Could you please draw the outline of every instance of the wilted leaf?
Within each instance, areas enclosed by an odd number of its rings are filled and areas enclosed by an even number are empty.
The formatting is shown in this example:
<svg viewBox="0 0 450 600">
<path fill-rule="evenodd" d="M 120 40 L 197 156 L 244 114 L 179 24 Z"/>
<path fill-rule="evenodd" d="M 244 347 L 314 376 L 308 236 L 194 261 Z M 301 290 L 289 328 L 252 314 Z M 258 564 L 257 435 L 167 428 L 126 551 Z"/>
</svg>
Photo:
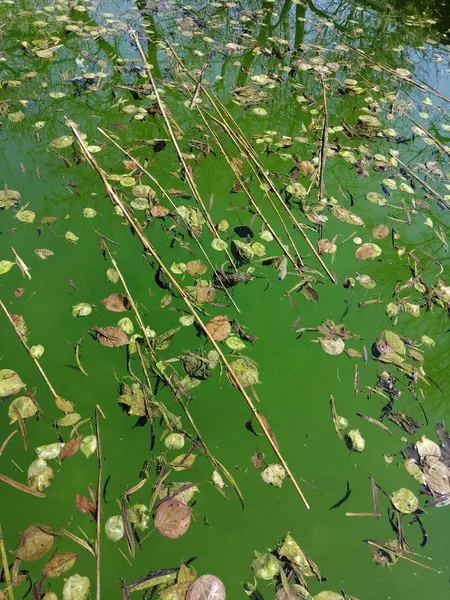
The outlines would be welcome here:
<svg viewBox="0 0 450 600">
<path fill-rule="evenodd" d="M 108 296 L 100 301 L 104 305 L 107 310 L 114 312 L 125 312 L 130 310 L 131 306 L 130 302 L 127 296 L 119 293 L 115 293 Z"/>
<path fill-rule="evenodd" d="M 185 534 L 189 527 L 191 519 L 191 509 L 184 503 L 174 497 L 174 499 L 163 501 L 157 508 L 154 522 L 156 527 L 164 537 L 174 539 L 180 537 Z"/>
<path fill-rule="evenodd" d="M 372 234 L 375 239 L 383 239 L 389 235 L 389 229 L 386 225 L 380 224 L 376 226 L 375 226 L 373 230 L 372 229 Z"/>
<path fill-rule="evenodd" d="M 345 437 L 347 442 L 351 449 L 358 452 L 362 452 L 365 447 L 365 441 L 359 430 L 360 429 L 353 429 L 346 433 Z"/>
<path fill-rule="evenodd" d="M 194 581 L 189 588 L 186 595 L 186 600 L 226 600 L 226 594 L 225 587 L 221 580 L 213 575 L 203 575 Z"/>
<path fill-rule="evenodd" d="M 16 204 L 21 199 L 21 195 L 18 191 L 12 190 L 6 189 L 8 190 L 2 189 L 4 190 L 0 190 L 0 209 L 4 208 L 8 209 Z"/>
<path fill-rule="evenodd" d="M 49 561 L 42 570 L 42 574 L 48 577 L 52 578 L 56 578 L 67 571 L 71 569 L 74 565 L 78 557 L 76 553 L 64 552 L 66 553 L 55 554 Z"/>
<path fill-rule="evenodd" d="M 128 336 L 126 334 L 121 328 L 117 327 L 113 327 L 109 327 L 101 328 L 95 327 L 97 334 L 97 340 L 103 345 L 107 347 L 120 347 L 128 344 L 129 342 Z"/>
<path fill-rule="evenodd" d="M 26 387 L 17 373 L 12 370 L 8 369 L 0 369 L 0 398 L 6 398 L 13 395 L 17 394 L 22 388 Z"/>
<path fill-rule="evenodd" d="M 52 483 L 54 478 L 54 474 L 52 468 L 48 466 L 46 460 L 39 458 L 30 464 L 27 475 L 28 479 L 28 485 L 32 488 L 38 491 L 41 491 L 49 487 Z"/>
<path fill-rule="evenodd" d="M 71 426 L 75 424 L 81 419 L 81 415 L 77 413 L 72 412 L 67 414 L 63 417 L 58 420 L 58 425 L 61 426 Z"/>
<path fill-rule="evenodd" d="M 204 274 L 207 270 L 207 268 L 205 264 L 200 260 L 193 260 L 186 263 L 186 270 L 190 275 L 195 276 L 199 275 L 200 276 Z"/>
<path fill-rule="evenodd" d="M 189 468 L 195 463 L 196 455 L 192 453 L 188 454 L 182 454 L 178 456 L 169 464 L 173 467 L 175 471 L 180 471 L 185 470 Z"/>
<path fill-rule="evenodd" d="M 38 248 L 34 250 L 34 252 L 37 256 L 43 260 L 45 260 L 49 257 L 54 255 L 54 252 L 48 249 L 44 248 Z"/>
<path fill-rule="evenodd" d="M 76 317 L 82 317 L 87 316 L 92 313 L 92 307 L 90 304 L 86 303 L 79 303 L 75 305 L 74 305 L 71 310 L 73 316 Z"/>
<path fill-rule="evenodd" d="M 256 577 L 260 579 L 266 580 L 270 581 L 280 572 L 281 564 L 279 560 L 271 553 L 263 553 L 255 552 L 256 557 L 252 563 L 252 568 Z"/>
<path fill-rule="evenodd" d="M 51 548 L 54 542 L 54 536 L 49 528 L 43 525 L 32 525 L 25 530 L 20 536 L 18 549 L 16 551 L 16 557 L 21 560 L 28 561 L 40 560 Z"/>
</svg>

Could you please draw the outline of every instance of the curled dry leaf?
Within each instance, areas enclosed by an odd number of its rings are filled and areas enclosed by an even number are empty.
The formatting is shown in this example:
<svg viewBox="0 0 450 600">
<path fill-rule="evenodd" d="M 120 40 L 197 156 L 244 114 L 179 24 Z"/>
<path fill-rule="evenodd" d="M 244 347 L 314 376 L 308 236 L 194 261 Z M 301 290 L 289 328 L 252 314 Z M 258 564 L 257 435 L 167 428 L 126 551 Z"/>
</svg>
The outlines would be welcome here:
<svg viewBox="0 0 450 600">
<path fill-rule="evenodd" d="M 231 331 L 231 325 L 229 320 L 227 316 L 222 315 L 218 315 L 209 320 L 205 325 L 208 331 L 212 338 L 216 341 L 223 341 L 230 335 Z"/>
<path fill-rule="evenodd" d="M 110 327 L 101 328 L 97 327 L 94 328 L 97 333 L 97 339 L 99 343 L 105 346 L 114 348 L 115 347 L 120 347 L 128 344 L 129 340 L 127 335 L 121 328 L 117 327 Z"/>
<path fill-rule="evenodd" d="M 174 499 L 163 501 L 157 508 L 154 521 L 155 526 L 164 537 L 175 539 L 180 537 L 185 534 L 189 527 L 192 513 L 191 508 L 181 501 L 174 498 Z"/>
<path fill-rule="evenodd" d="M 108 310 L 114 312 L 125 312 L 130 310 L 131 306 L 130 302 L 127 296 L 119 293 L 115 293 L 108 296 L 100 301 L 104 306 Z"/>
<path fill-rule="evenodd" d="M 189 588 L 186 595 L 186 600 L 226 600 L 226 594 L 225 587 L 221 580 L 216 577 L 217 576 L 207 574 L 200 577 L 193 582 Z"/>
<path fill-rule="evenodd" d="M 63 573 L 71 569 L 74 565 L 78 557 L 78 554 L 68 552 L 64 552 L 66 553 L 55 554 L 49 561 L 42 570 L 42 574 L 48 577 L 53 578 L 59 577 Z"/>
<path fill-rule="evenodd" d="M 40 560 L 51 548 L 54 542 L 54 536 L 49 528 L 44 525 L 32 525 L 25 530 L 21 535 L 19 541 L 19 546 L 16 552 L 16 557 L 21 560 L 28 561 Z"/>
</svg>

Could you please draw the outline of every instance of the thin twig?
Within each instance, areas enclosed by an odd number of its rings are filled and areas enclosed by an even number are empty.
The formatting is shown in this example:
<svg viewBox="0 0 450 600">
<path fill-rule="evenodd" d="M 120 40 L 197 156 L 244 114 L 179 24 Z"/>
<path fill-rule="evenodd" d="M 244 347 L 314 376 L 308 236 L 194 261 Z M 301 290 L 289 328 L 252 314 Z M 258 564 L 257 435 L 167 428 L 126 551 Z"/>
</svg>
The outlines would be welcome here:
<svg viewBox="0 0 450 600">
<path fill-rule="evenodd" d="M 14 594 L 10 575 L 9 568 L 8 560 L 7 558 L 1 526 L 0 527 L 0 552 L 3 570 L 3 573 L 6 585 L 6 588 L 8 592 L 9 600 L 14 600 Z"/>
<path fill-rule="evenodd" d="M 15 249 L 11 245 L 11 249 L 16 258 L 16 262 L 20 269 L 24 277 L 28 277 L 31 281 L 31 275 L 27 266 L 18 254 Z"/>
<path fill-rule="evenodd" d="M 33 496 L 41 498 L 45 498 L 47 495 L 34 489 L 29 487 L 14 480 L 0 473 L 0 481 L 8 484 L 17 489 Z"/>
<path fill-rule="evenodd" d="M 407 118 L 417 126 L 425 135 L 431 139 L 442 152 L 450 156 L 450 150 L 445 146 L 434 136 L 425 128 L 418 122 L 408 114 L 404 112 L 404 116 Z"/>
<path fill-rule="evenodd" d="M 101 445 L 99 423 L 99 414 L 102 414 L 100 407 L 96 404 L 95 413 L 95 423 L 97 447 L 98 471 L 96 509 L 96 544 L 95 548 L 96 564 L 96 600 L 100 600 L 100 572 L 101 550 L 100 546 L 101 538 L 101 523 L 102 509 L 101 505 L 102 469 L 103 469 L 102 460 Z"/>
<path fill-rule="evenodd" d="M 177 291 L 205 335 L 214 347 L 227 371 L 230 380 L 240 392 L 259 424 L 275 453 L 305 505 L 309 510 L 309 506 L 304 495 L 281 453 L 274 441 L 264 421 L 227 360 L 220 347 L 207 328 L 192 304 L 187 294 L 170 272 L 151 243 L 143 232 L 140 225 L 129 212 L 107 180 L 105 175 L 88 149 L 74 123 L 70 121 L 70 126 L 74 135 L 77 140 L 86 159 L 99 176 L 113 204 L 119 206 L 124 216 L 134 231 L 144 247 L 148 251 Z"/>
</svg>

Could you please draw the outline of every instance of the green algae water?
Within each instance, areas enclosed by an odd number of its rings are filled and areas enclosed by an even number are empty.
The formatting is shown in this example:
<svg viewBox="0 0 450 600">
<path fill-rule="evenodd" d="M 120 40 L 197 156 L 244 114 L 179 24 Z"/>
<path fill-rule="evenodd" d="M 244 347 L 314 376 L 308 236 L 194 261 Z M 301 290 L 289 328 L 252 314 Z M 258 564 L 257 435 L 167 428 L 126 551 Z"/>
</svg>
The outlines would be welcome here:
<svg viewBox="0 0 450 600">
<path fill-rule="evenodd" d="M 1 0 L 0 5 L 0 248 L 0 358 L 0 520 L 3 544 L 0 598 L 67 599 L 104 598 L 223 599 L 220 582 L 205 592 L 200 577 L 209 573 L 224 583 L 227 598 L 410 600 L 445 597 L 449 587 L 450 470 L 448 428 L 448 232 L 450 200 L 450 68 L 448 7 L 432 2 L 253 1 L 219 2 L 61 0 L 53 2 Z M 296 543 L 282 544 L 289 532 Z"/>
</svg>

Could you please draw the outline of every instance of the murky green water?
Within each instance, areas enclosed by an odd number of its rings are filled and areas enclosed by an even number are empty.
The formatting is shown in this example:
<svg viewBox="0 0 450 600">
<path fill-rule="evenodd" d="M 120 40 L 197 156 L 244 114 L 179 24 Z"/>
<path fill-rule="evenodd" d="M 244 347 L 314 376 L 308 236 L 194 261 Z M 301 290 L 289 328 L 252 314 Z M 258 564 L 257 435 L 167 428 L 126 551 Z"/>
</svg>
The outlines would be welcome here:
<svg viewBox="0 0 450 600">
<path fill-rule="evenodd" d="M 182 327 L 178 319 L 187 312 L 177 293 L 164 309 L 159 305 L 168 292 L 155 283 L 156 264 L 112 205 L 101 182 L 74 145 L 54 150 L 52 140 L 72 133 L 64 121 L 71 118 L 99 151 L 92 155 L 108 175 L 131 175 L 140 183 L 153 185 L 96 129 L 100 126 L 146 166 L 166 190 L 183 190 L 187 197 L 171 196 L 176 205 L 196 206 L 160 114 L 127 112 L 127 106 L 156 107 L 129 28 L 137 30 L 170 115 L 184 134 L 177 139 L 214 224 L 228 220 L 223 240 L 257 241 L 264 245 L 267 257 L 284 255 L 277 243 L 260 238 L 261 222 L 248 208 L 249 202 L 196 110 L 188 109 L 195 87 L 162 43 L 168 38 L 197 80 L 204 64 L 205 89 L 214 90 L 253 146 L 270 177 L 315 246 L 321 236 L 337 245 L 336 253 L 320 255 L 339 283 L 333 285 L 281 207 L 283 218 L 305 264 L 319 301 L 312 302 L 300 291 L 285 294 L 303 279 L 288 262 L 286 278 L 254 256 L 239 269 L 256 277 L 229 289 L 240 315 L 220 288 L 213 303 L 199 306 L 204 321 L 224 313 L 258 337 L 238 353 L 257 362 L 260 384 L 254 388 L 265 416 L 312 509 L 307 510 L 287 478 L 280 489 L 266 484 L 250 459 L 259 449 L 268 465 L 278 461 L 255 422 L 255 435 L 245 426 L 251 412 L 218 364 L 211 377 L 190 391 L 189 410 L 212 454 L 230 469 L 246 501 L 245 511 L 229 484 L 222 497 L 211 482 L 212 464 L 199 453 L 192 469 L 171 473 L 168 480 L 197 483 L 192 525 L 181 539 L 166 539 L 155 529 L 130 558 L 125 539 L 113 544 L 101 533 L 102 598 L 121 598 L 120 577 L 129 583 L 156 569 L 174 567 L 194 556 L 197 574 L 213 573 L 225 582 L 228 598 L 244 598 L 243 583 L 252 581 L 253 550 L 273 549 L 288 531 L 319 566 L 326 583 L 308 579 L 311 595 L 330 589 L 365 600 L 442 598 L 448 591 L 450 508 L 426 507 L 419 485 L 404 469 L 401 450 L 424 434 L 436 441 L 435 424 L 448 419 L 448 317 L 446 309 L 423 297 L 420 285 L 407 287 L 393 298 L 394 289 L 415 276 L 414 264 L 431 290 L 439 277 L 445 281 L 448 258 L 445 236 L 449 221 L 443 202 L 449 202 L 449 102 L 405 80 L 405 76 L 450 97 L 449 58 L 446 33 L 450 24 L 446 5 L 402 3 L 294 2 L 191 3 L 168 2 L 1 2 L 0 184 L 21 194 L 19 203 L 1 212 L 1 260 L 14 260 L 12 246 L 29 268 L 31 279 L 23 277 L 17 265 L 0 277 L 1 298 L 10 312 L 26 318 L 29 345 L 43 344 L 45 352 L 40 362 L 58 394 L 71 401 L 86 423 L 78 428 L 82 436 L 94 433 L 94 409 L 98 403 L 107 417 L 100 420 L 103 463 L 103 521 L 120 512 L 116 498 L 139 481 L 144 461 L 151 461 L 149 481 L 130 500 L 148 505 L 156 476 L 156 458 L 164 452 L 169 462 L 180 452 L 166 449 L 160 438 L 165 428 L 156 419 L 154 448 L 149 426 L 118 406 L 119 380 L 128 381 L 126 348 L 106 348 L 95 340 L 91 326 L 115 326 L 126 315 L 140 331 L 133 314 L 108 312 L 99 300 L 124 289 L 106 279 L 111 263 L 102 253 L 100 233 L 118 244 L 108 243 L 145 322 L 158 335 L 180 326 L 167 348 L 155 348 L 157 361 L 167 361 L 188 350 L 207 356 L 212 347 L 194 325 Z M 76 510 L 75 497 L 97 486 L 97 460 L 80 452 L 62 462 L 51 460 L 55 480 L 42 500 L 1 483 L 1 525 L 10 563 L 21 532 L 34 522 L 64 528 L 94 543 L 96 520 Z M 43 409 L 40 417 L 27 419 L 28 453 L 18 432 L 1 455 L 0 473 L 25 485 L 35 447 L 59 441 L 53 423 L 63 415 L 2 312 L 0 368 L 16 370 Z M 421 344 L 426 380 L 416 384 L 417 401 L 407 388 L 412 379 L 388 363 L 402 394 L 393 409 L 419 421 L 421 428 L 412 436 L 385 419 L 393 435 L 355 415 L 359 412 L 378 420 L 387 398 L 368 394 L 384 367 L 372 357 L 371 346 L 386 328 Z M 375 565 L 365 540 L 394 540 L 390 502 L 380 493 L 380 519 L 345 514 L 374 512 L 370 475 L 388 495 L 403 486 L 418 494 L 428 541 L 423 549 L 420 528 L 404 516 L 404 534 L 415 559 L 434 571 L 401 559 L 391 569 Z M 133 212 L 166 265 L 205 258 L 175 211 L 159 192 L 158 199 L 171 213 L 163 219 L 137 209 Z M 288 238 L 258 181 L 227 135 L 212 125 L 264 215 L 285 245 Z M 326 354 L 316 340 L 318 332 L 295 333 L 300 327 L 313 328 L 329 318 L 358 337 L 345 341 L 360 357 Z M 352 428 L 359 428 L 367 443 L 363 454 L 351 452 L 335 433 L 329 407 L 330 394 Z M 95 596 L 95 558 L 63 536 L 54 543 L 58 551 L 80 552 L 74 571 L 90 578 Z M 323 84 L 329 113 L 323 203 L 317 206 L 317 172 L 323 124 Z M 159 383 L 155 397 L 182 418 L 183 428 L 193 433 L 172 391 Z M 211 249 L 212 235 L 204 224 L 199 238 L 216 269 L 228 261 L 224 252 Z M 378 245 L 382 252 L 376 260 L 357 260 L 355 238 Z M 400 310 L 395 326 L 386 314 L 387 303 L 420 305 L 419 318 Z M 334 202 L 363 219 L 364 226 L 342 222 L 329 211 Z M 243 87 L 266 95 L 257 104 L 237 104 L 234 89 Z M 36 584 L 49 555 L 38 562 L 21 563 Z M 10 432 L 7 398 L 0 406 L 1 442 Z M 294 179 L 311 191 L 306 198 L 292 196 L 284 190 Z M 370 275 L 376 287 L 343 286 L 344 279 Z M 94 306 L 90 316 L 73 318 L 71 308 L 82 301 Z M 132 188 L 110 180 L 124 202 L 133 200 Z M 275 597 L 274 584 L 258 581 L 258 589 L 264 599 Z M 32 224 L 16 219 L 19 206 L 36 214 Z M 166 365 L 167 373 L 187 376 L 180 360 Z M 397 162 L 401 161 L 441 197 L 440 201 Z M 375 239 L 371 231 L 381 223 L 389 228 L 387 237 Z M 349 44 L 392 70 L 387 71 L 343 45 Z M 87 378 L 77 366 L 74 346 L 83 337 L 80 356 Z M 181 287 L 194 284 L 196 277 L 174 274 Z M 136 354 L 129 360 L 133 374 L 143 377 Z M 380 121 L 374 128 L 361 125 L 361 114 Z M 51 588 L 61 599 L 62 578 L 51 580 Z M 43 247 L 55 253 L 43 261 L 34 251 Z M 15 598 L 22 597 L 30 586 L 27 582 L 14 589 Z M 219 343 L 229 361 L 237 358 L 223 341 Z M 342 505 L 330 510 L 346 493 L 347 483 L 352 493 Z M 434 348 L 420 343 L 423 334 L 435 340 Z M 354 393 L 355 364 L 359 371 L 359 393 Z M 68 442 L 71 427 L 60 427 L 60 435 Z M 369 192 L 380 193 L 379 204 L 366 199 Z M 83 217 L 85 207 L 97 210 L 95 218 Z M 251 79 L 259 74 L 271 78 L 262 85 Z M 79 238 L 75 244 L 65 238 L 68 230 Z M 214 280 L 210 265 L 202 279 Z M 316 174 L 303 175 L 297 162 Z M 204 110 L 212 108 L 200 92 Z"/>
</svg>

